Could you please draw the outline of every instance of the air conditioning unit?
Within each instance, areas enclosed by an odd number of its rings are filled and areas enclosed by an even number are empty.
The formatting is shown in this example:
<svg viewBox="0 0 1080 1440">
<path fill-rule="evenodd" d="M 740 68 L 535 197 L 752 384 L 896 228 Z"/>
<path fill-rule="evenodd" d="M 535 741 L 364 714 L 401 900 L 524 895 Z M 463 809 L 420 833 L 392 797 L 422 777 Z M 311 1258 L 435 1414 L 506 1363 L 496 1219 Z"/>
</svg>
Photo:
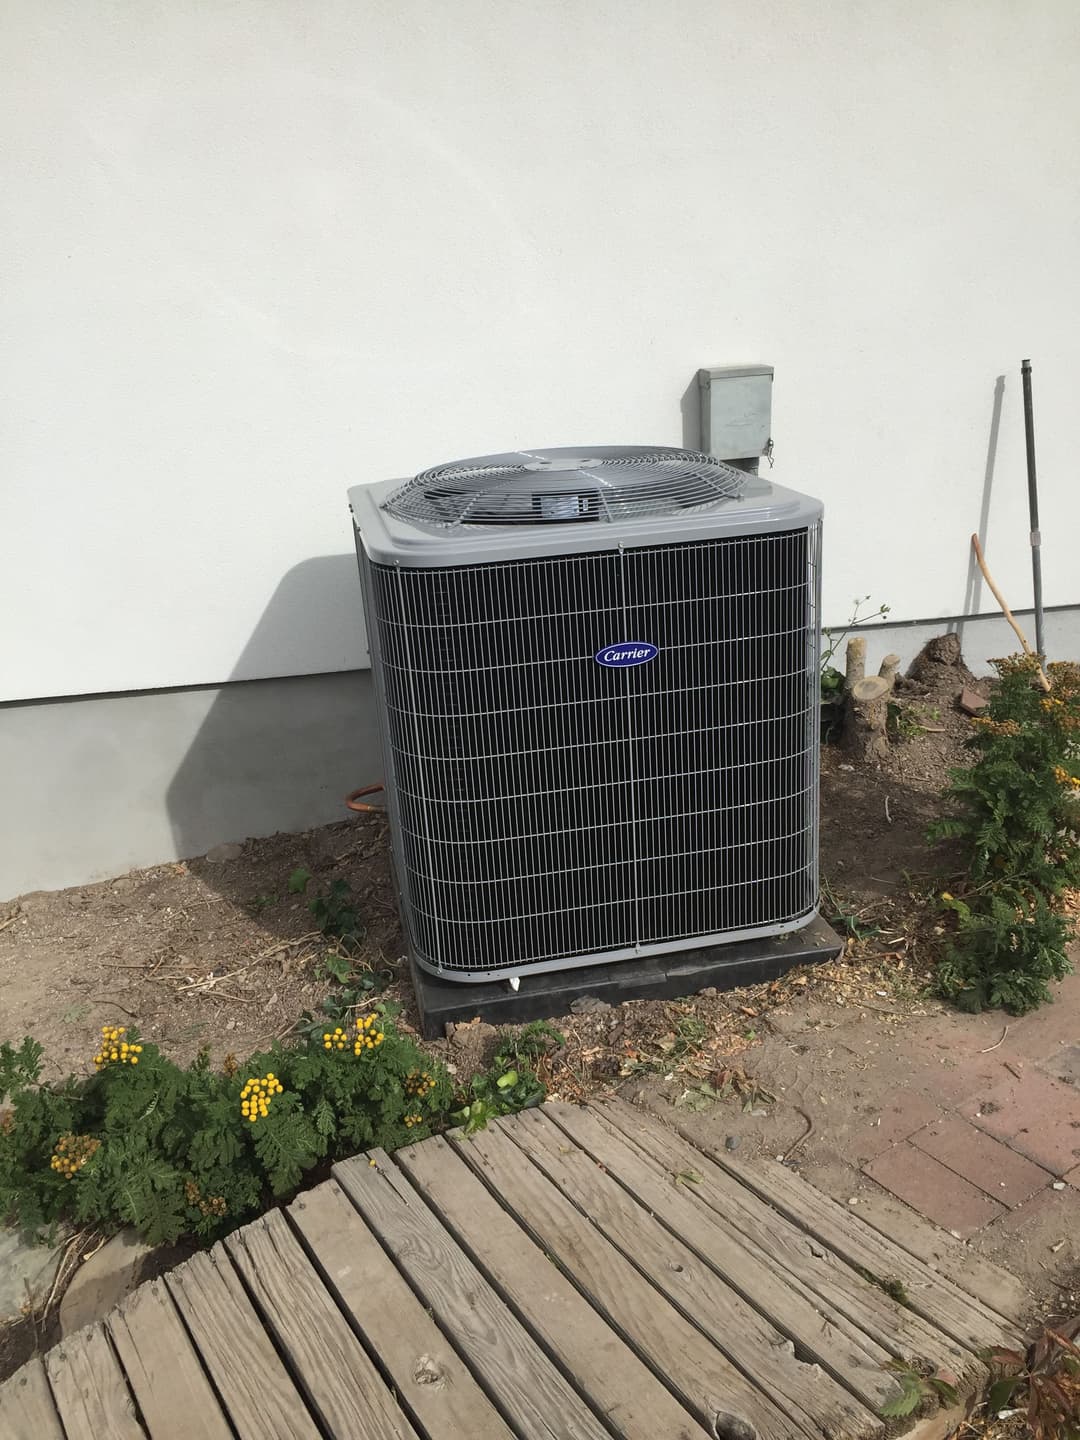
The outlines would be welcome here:
<svg viewBox="0 0 1080 1440">
<path fill-rule="evenodd" d="M 401 481 L 350 490 L 383 741 L 395 865 L 408 942 L 415 963 L 445 978 L 479 982 L 790 932 L 815 918 L 818 895 L 817 835 L 820 504 L 703 454 L 668 448 L 607 447 L 529 451 L 461 461 Z"/>
</svg>

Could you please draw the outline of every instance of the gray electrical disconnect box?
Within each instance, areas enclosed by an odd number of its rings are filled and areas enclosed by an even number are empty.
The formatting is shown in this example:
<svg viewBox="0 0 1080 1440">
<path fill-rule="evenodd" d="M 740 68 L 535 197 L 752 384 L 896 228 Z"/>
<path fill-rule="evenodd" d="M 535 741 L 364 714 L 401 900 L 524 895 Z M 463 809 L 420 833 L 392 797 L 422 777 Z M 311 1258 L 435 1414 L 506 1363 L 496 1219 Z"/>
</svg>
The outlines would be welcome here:
<svg viewBox="0 0 1080 1440">
<path fill-rule="evenodd" d="M 700 394 L 701 451 L 724 460 L 756 460 L 769 451 L 771 443 L 771 394 L 774 371 L 772 366 L 747 365 L 698 370 Z"/>
</svg>

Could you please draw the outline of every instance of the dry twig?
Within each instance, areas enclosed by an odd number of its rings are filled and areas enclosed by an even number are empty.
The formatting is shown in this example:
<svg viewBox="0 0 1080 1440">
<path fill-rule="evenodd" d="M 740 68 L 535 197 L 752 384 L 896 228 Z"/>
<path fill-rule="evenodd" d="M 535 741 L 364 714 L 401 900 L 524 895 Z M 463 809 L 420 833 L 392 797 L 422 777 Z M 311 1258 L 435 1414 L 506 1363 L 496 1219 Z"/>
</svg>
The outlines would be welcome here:
<svg viewBox="0 0 1080 1440">
<path fill-rule="evenodd" d="M 979 1051 L 983 1054 L 989 1053 L 999 1048 L 1006 1038 L 1010 1028 L 1006 1022 L 1001 1036 L 996 1043 Z"/>
<path fill-rule="evenodd" d="M 1037 659 L 1037 670 L 1040 687 L 1045 691 L 1051 691 L 1051 684 L 1042 666 L 1041 658 L 1035 655 L 991 575 L 987 567 L 978 535 L 974 533 L 970 539 L 980 570 L 990 589 L 1001 608 L 1004 616 L 1019 639 L 1024 655 Z"/>
</svg>

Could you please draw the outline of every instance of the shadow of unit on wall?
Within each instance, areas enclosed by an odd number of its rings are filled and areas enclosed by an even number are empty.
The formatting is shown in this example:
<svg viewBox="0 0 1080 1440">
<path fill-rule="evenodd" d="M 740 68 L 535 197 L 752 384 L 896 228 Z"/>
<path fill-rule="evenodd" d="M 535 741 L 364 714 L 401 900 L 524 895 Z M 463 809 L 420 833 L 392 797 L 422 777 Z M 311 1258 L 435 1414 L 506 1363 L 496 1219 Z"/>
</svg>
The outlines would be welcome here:
<svg viewBox="0 0 1080 1440">
<path fill-rule="evenodd" d="M 382 765 L 370 672 L 356 667 L 366 655 L 361 596 L 354 554 L 310 558 L 289 571 L 276 588 L 228 683 L 190 693 L 191 704 L 198 706 L 195 736 L 167 789 L 166 804 L 178 854 L 185 857 L 199 856 L 220 842 L 301 830 L 348 817 L 342 799 L 353 788 L 380 778 Z M 340 671 L 269 679 L 244 678 L 256 673 L 296 667 L 298 657 L 326 653 L 327 631 L 342 655 Z"/>
</svg>

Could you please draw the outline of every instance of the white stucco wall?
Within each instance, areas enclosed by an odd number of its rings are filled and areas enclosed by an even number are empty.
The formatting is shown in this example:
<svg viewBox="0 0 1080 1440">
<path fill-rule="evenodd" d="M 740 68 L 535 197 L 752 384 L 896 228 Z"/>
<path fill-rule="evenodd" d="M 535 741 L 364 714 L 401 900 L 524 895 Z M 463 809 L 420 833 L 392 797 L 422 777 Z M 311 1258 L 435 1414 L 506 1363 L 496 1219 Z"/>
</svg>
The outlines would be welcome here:
<svg viewBox="0 0 1080 1440">
<path fill-rule="evenodd" d="M 1 407 L 3 699 L 347 669 L 362 659 L 344 487 L 462 455 L 540 444 L 682 442 L 680 399 L 698 367 L 748 360 L 775 364 L 776 478 L 824 497 L 828 509 L 825 620 L 843 620 L 852 595 L 870 592 L 903 619 L 994 608 L 969 588 L 967 537 L 981 521 L 995 376 L 1007 375 L 987 525 L 990 562 L 1017 605 L 1030 598 L 1019 360 L 1035 362 L 1048 604 L 1080 603 L 1074 548 L 1080 517 L 1073 418 L 1080 363 L 1080 186 L 1080 6 L 1063 0 L 503 0 L 7 0 L 0 13 L 4 57 L 3 397 Z"/>
</svg>

